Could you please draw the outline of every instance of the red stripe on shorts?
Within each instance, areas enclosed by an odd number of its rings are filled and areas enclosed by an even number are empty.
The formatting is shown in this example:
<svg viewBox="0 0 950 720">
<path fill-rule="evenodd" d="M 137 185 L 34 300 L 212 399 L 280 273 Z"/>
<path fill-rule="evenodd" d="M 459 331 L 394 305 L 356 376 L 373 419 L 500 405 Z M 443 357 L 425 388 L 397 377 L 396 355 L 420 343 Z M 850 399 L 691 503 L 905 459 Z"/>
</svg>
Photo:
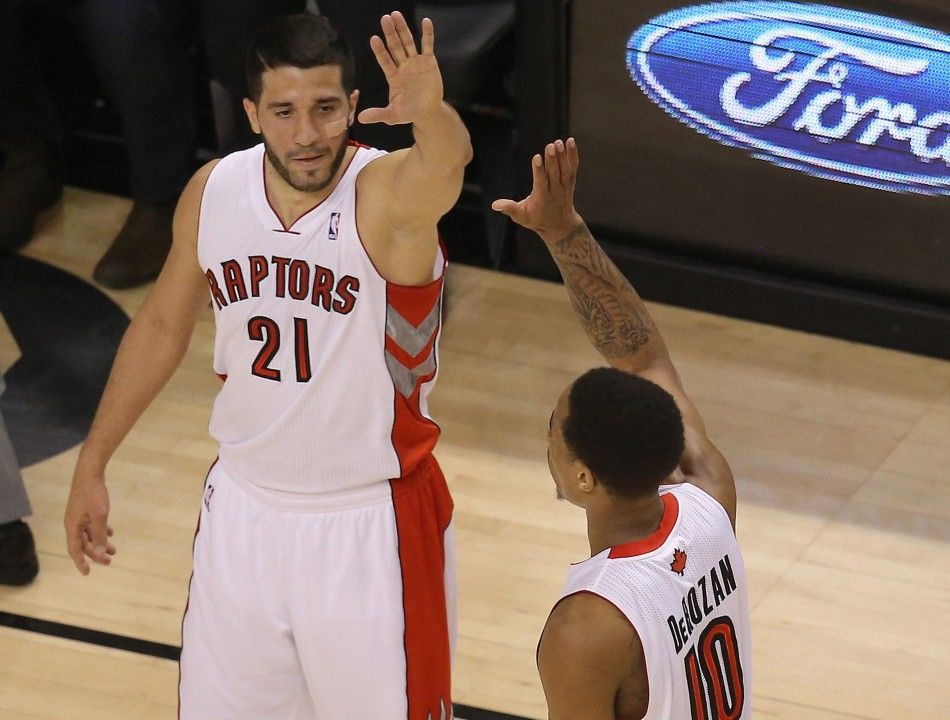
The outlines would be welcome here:
<svg viewBox="0 0 950 720">
<path fill-rule="evenodd" d="M 403 603 L 405 623 L 404 639 L 407 671 L 408 720 L 435 720 L 451 717 L 451 661 L 444 579 L 445 566 L 444 533 L 450 523 L 452 512 L 452 500 L 438 463 L 429 455 L 409 475 L 391 482 L 403 583 Z"/>
</svg>

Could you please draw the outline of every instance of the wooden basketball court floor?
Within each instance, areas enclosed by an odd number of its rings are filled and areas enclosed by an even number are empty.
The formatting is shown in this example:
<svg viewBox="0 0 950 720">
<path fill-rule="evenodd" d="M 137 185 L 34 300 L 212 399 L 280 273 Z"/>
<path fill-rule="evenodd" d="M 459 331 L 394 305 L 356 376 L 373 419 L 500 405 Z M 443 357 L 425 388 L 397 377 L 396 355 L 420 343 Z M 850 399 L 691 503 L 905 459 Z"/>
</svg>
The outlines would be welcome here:
<svg viewBox="0 0 950 720">
<path fill-rule="evenodd" d="M 800 720 L 938 719 L 950 715 L 950 382 L 949 363 L 655 304 L 653 310 L 686 384 L 736 473 L 740 498 L 738 531 L 750 577 L 753 628 L 755 717 Z M 570 563 L 587 557 L 582 511 L 556 501 L 545 461 L 545 426 L 558 393 L 572 378 L 599 361 L 576 324 L 561 286 L 463 267 L 450 269 L 450 309 L 442 344 L 442 375 L 430 406 L 445 431 L 437 452 L 455 496 L 461 607 L 454 694 L 458 704 L 530 718 L 546 717 L 534 663 L 535 643 Z M 204 474 L 216 451 L 205 426 L 219 381 L 211 369 L 212 323 L 210 310 L 202 320 L 183 366 L 116 455 L 108 475 L 118 554 L 111 569 L 97 568 L 85 579 L 75 572 L 65 552 L 61 519 L 77 449 L 25 469 L 42 569 L 32 587 L 0 590 L 0 616 L 33 619 L 25 629 L 0 626 L 0 719 L 170 720 L 176 716 L 177 669 L 174 661 L 155 656 L 177 645 L 190 568 L 191 543 Z M 63 205 L 50 214 L 26 254 L 88 279 L 94 263 L 123 221 L 129 201 L 68 189 Z M 142 302 L 146 289 L 109 293 L 130 314 Z M 13 362 L 17 350 L 0 324 L 0 370 Z M 109 633 L 66 639 L 70 626 Z M 469 718 L 489 716 L 469 709 Z"/>
</svg>

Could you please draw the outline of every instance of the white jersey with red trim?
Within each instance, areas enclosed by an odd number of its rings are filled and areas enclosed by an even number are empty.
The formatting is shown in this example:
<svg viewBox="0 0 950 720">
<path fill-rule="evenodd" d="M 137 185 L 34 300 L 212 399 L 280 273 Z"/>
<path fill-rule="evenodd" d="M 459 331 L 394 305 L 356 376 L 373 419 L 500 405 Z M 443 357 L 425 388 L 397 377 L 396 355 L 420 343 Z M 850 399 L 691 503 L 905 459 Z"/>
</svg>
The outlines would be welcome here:
<svg viewBox="0 0 950 720">
<path fill-rule="evenodd" d="M 259 146 L 224 157 L 209 175 L 201 203 L 198 237 L 198 260 L 208 279 L 216 321 L 214 369 L 225 380 L 214 404 L 209 431 L 220 444 L 220 461 L 230 474 L 274 493 L 308 494 L 344 491 L 404 475 L 433 449 L 440 430 L 428 415 L 427 398 L 437 375 L 444 253 L 440 247 L 430 284 L 419 287 L 398 286 L 381 277 L 364 249 L 356 224 L 356 179 L 362 168 L 386 153 L 360 145 L 330 196 L 285 228 L 268 200 L 264 179 L 264 146 Z"/>
<path fill-rule="evenodd" d="M 562 598 L 584 591 L 603 597 L 624 614 L 637 632 L 643 647 L 649 688 L 649 703 L 645 720 L 746 720 L 751 717 L 752 663 L 747 584 L 743 561 L 728 515 L 717 501 L 693 484 L 661 486 L 664 513 L 658 531 L 647 538 L 609 549 L 571 568 Z"/>
</svg>

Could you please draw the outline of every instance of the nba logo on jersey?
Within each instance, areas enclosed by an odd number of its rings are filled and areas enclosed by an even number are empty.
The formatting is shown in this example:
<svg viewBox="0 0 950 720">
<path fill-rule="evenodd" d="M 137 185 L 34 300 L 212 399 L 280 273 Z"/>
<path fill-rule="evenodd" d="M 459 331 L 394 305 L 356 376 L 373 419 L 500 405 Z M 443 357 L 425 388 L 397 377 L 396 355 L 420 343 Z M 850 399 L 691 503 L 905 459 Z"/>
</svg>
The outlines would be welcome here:
<svg viewBox="0 0 950 720">
<path fill-rule="evenodd" d="M 210 512 L 210 505 L 211 499 L 214 493 L 214 486 L 209 484 L 207 487 L 204 498 L 204 504 L 208 512 Z"/>
<path fill-rule="evenodd" d="M 337 240 L 340 219 L 341 213 L 335 212 L 330 215 L 328 234 L 328 239 L 332 241 Z"/>
</svg>

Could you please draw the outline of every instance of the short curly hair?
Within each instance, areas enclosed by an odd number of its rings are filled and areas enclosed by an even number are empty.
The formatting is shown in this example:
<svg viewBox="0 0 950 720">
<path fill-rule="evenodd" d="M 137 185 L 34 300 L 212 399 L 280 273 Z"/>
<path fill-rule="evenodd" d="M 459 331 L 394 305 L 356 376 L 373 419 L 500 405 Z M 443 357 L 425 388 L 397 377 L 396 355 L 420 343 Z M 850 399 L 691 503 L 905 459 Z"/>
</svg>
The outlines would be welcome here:
<svg viewBox="0 0 950 720">
<path fill-rule="evenodd" d="M 562 431 L 568 450 L 588 467 L 610 493 L 623 496 L 640 496 L 653 492 L 678 466 L 685 448 L 684 429 L 681 413 L 670 393 L 647 379 L 612 368 L 596 368 L 585 373 L 572 384 L 568 398 L 568 412 L 562 423 Z"/>
</svg>

